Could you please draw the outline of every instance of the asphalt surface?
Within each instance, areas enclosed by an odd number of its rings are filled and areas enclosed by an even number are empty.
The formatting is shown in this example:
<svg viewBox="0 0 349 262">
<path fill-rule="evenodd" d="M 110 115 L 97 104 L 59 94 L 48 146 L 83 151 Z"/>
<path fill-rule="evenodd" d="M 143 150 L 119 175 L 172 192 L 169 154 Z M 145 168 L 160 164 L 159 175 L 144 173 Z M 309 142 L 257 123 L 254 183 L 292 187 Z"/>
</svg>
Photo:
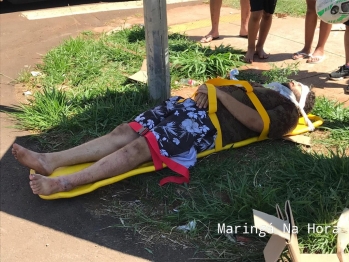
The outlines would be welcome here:
<svg viewBox="0 0 349 262">
<path fill-rule="evenodd" d="M 52 8 L 70 6 L 74 6 L 86 4 L 94 4 L 102 2 L 105 3 L 120 2 L 124 2 L 119 0 L 114 1 L 110 0 L 99 1 L 93 0 L 62 0 L 58 1 L 50 0 L 4 0 L 1 4 L 0 13 L 9 13 L 23 11 L 35 10 L 39 10 L 48 8 Z"/>
<path fill-rule="evenodd" d="M 6 114 L 15 110 L 22 95 L 21 91 L 15 88 L 14 81 L 20 71 L 33 66 L 41 61 L 42 55 L 69 37 L 73 37 L 85 30 L 103 27 L 110 21 L 116 18 L 121 20 L 128 16 L 143 12 L 140 8 L 129 11 L 115 11 L 29 21 L 21 15 L 21 11 L 33 9 L 55 7 L 51 2 L 44 2 L 16 6 L 1 2 L 0 10 L 1 56 L 1 99 L 0 104 L 1 116 L 1 206 L 0 219 L 1 246 L 0 261 L 136 261 L 186 261 L 194 255 L 195 250 L 171 246 L 165 243 L 158 243 L 154 245 L 145 244 L 141 236 L 130 230 L 114 226 L 120 226 L 120 220 L 114 217 L 100 214 L 99 210 L 106 198 L 112 199 L 112 195 L 121 190 L 125 190 L 125 183 L 118 183 L 80 197 L 50 201 L 43 200 L 37 196 L 32 194 L 28 182 L 29 170 L 17 163 L 11 153 L 11 145 L 15 142 L 34 150 L 38 149 L 35 143 L 31 140 L 32 134 L 10 128 L 14 124 Z M 129 195 L 128 200 L 136 200 L 135 196 Z M 60 5 L 66 5 L 68 1 L 62 1 Z"/>
</svg>

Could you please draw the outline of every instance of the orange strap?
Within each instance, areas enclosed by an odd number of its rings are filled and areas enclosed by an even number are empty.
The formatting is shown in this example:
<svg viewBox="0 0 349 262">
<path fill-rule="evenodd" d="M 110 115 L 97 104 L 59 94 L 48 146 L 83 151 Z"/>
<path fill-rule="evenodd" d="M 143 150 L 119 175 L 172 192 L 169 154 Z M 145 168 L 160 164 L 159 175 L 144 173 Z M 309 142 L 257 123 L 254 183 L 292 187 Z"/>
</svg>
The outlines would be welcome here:
<svg viewBox="0 0 349 262">
<path fill-rule="evenodd" d="M 159 170 L 163 168 L 163 163 L 167 165 L 170 169 L 179 174 L 183 177 L 171 176 L 167 177 L 160 180 L 160 184 L 161 186 L 167 183 L 171 182 L 179 184 L 185 183 L 189 183 L 189 170 L 185 166 L 181 165 L 169 158 L 161 155 L 157 140 L 155 136 L 149 129 L 145 128 L 140 124 L 136 122 L 130 122 L 129 124 L 131 128 L 146 139 L 153 161 L 154 166 L 155 170 Z"/>
</svg>

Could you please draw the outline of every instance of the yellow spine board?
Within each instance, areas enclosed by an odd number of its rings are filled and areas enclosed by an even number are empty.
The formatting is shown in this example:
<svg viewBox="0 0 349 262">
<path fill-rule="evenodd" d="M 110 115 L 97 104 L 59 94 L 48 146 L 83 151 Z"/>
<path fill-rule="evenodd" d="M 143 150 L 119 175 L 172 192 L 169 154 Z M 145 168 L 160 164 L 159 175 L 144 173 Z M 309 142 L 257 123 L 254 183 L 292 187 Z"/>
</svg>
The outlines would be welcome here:
<svg viewBox="0 0 349 262">
<path fill-rule="evenodd" d="M 214 86 L 235 85 L 242 85 L 246 90 L 246 91 L 257 110 L 261 114 L 264 124 L 264 128 L 260 136 L 251 138 L 222 147 L 221 137 L 215 149 L 207 150 L 198 154 L 196 158 L 201 158 L 221 150 L 226 150 L 232 148 L 236 148 L 248 145 L 252 143 L 268 139 L 267 137 L 270 120 L 265 110 L 253 92 L 252 86 L 246 81 L 242 81 L 219 79 L 212 79 L 206 82 L 209 92 L 209 112 L 211 120 L 216 117 L 215 113 L 217 109 L 216 92 Z M 122 180 L 136 175 L 143 174 L 155 171 L 155 167 L 151 161 L 142 165 L 137 168 L 123 174 L 89 184 L 83 185 L 73 189 L 73 190 L 66 192 L 61 192 L 53 194 L 47 196 L 39 195 L 42 199 L 51 200 L 62 198 L 69 198 L 74 197 L 91 192 L 101 187 L 115 183 Z M 54 177 L 68 175 L 79 171 L 93 164 L 94 163 L 85 163 L 72 166 L 62 167 L 55 170 L 49 177 Z M 298 135 L 309 131 L 303 117 L 301 117 L 297 126 L 294 130 L 286 136 L 294 135 Z M 314 126 L 318 127 L 323 124 L 323 119 L 317 116 L 309 114 L 308 117 L 312 121 Z M 212 122 L 220 133 L 218 118 Z M 35 172 L 30 169 L 31 174 Z"/>
</svg>

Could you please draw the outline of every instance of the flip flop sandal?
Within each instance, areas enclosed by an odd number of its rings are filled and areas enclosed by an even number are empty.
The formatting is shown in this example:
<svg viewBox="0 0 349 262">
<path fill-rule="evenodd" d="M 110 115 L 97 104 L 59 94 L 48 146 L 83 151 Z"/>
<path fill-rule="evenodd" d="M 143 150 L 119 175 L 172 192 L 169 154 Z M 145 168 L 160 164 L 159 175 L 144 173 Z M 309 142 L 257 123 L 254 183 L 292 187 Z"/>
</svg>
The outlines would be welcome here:
<svg viewBox="0 0 349 262">
<path fill-rule="evenodd" d="M 219 36 L 215 37 L 214 37 L 211 35 L 207 35 L 203 37 L 200 41 L 202 43 L 208 43 L 215 40 L 219 39 Z"/>
<path fill-rule="evenodd" d="M 314 59 L 314 58 L 318 60 L 312 61 L 307 60 L 307 63 L 312 64 L 317 64 L 323 62 L 323 61 L 325 58 L 324 54 L 323 56 L 314 56 L 310 55 L 309 59 Z"/>
<path fill-rule="evenodd" d="M 292 55 L 292 59 L 295 60 L 303 59 L 311 57 L 311 54 L 308 54 L 300 51 L 298 52 L 297 52 Z"/>
</svg>

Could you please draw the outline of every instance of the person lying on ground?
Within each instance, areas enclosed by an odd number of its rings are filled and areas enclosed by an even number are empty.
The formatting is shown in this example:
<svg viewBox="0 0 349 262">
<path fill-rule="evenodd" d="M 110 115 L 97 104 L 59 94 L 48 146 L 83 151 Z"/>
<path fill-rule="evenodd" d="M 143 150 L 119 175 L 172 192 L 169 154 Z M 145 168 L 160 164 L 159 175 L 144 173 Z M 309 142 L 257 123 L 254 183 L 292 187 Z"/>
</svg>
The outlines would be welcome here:
<svg viewBox="0 0 349 262">
<path fill-rule="evenodd" d="M 210 119 L 207 112 L 208 102 L 208 87 L 204 84 L 198 87 L 195 98 L 182 99 L 178 96 L 169 98 L 160 105 L 137 116 L 133 122 L 121 124 L 108 134 L 73 148 L 59 152 L 47 153 L 38 153 L 27 149 L 17 144 L 13 145 L 12 152 L 15 158 L 22 164 L 36 171 L 36 174 L 30 174 L 30 186 L 34 194 L 47 195 L 64 191 L 69 191 L 78 186 L 101 180 L 125 173 L 152 159 L 151 149 L 148 145 L 145 134 L 149 134 L 156 139 L 161 156 L 187 168 L 195 165 L 197 153 L 214 148 L 217 131 Z M 312 110 L 315 100 L 315 95 L 307 86 L 295 81 L 285 84 L 275 83 L 269 84 L 268 88 L 256 83 L 251 83 L 258 98 L 268 114 L 270 121 L 268 137 L 274 139 L 280 138 L 291 131 L 296 127 L 301 112 L 303 116 Z M 221 127 L 223 146 L 257 136 L 261 133 L 264 127 L 263 120 L 241 86 L 229 86 L 215 87 L 217 98 L 217 110 L 216 114 Z M 88 162 L 96 162 L 87 168 L 67 176 L 55 177 L 47 177 L 58 167 L 74 165 Z M 135 130 L 134 125 L 139 126 L 141 130 Z"/>
</svg>

